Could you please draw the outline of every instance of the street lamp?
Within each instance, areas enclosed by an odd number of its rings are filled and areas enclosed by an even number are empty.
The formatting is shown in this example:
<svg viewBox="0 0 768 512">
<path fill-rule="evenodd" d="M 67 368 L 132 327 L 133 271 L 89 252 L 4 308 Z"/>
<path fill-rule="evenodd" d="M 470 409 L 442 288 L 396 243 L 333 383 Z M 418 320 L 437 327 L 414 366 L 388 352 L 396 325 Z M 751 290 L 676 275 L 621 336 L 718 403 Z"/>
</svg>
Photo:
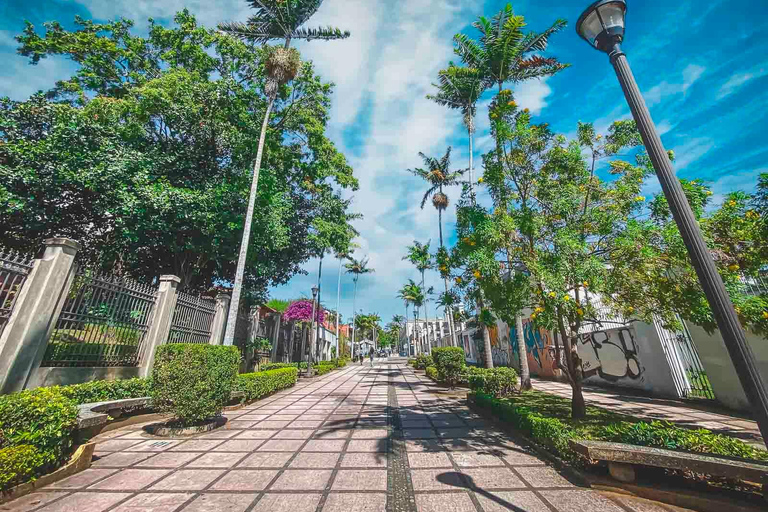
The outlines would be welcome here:
<svg viewBox="0 0 768 512">
<path fill-rule="evenodd" d="M 310 354 L 308 359 L 307 368 L 307 376 L 311 376 L 312 372 L 311 367 L 314 354 L 314 348 L 316 341 L 316 332 L 314 328 L 316 312 L 316 300 L 319 290 L 320 289 L 316 286 L 311 287 L 312 295 L 312 310 L 310 328 Z"/>
<path fill-rule="evenodd" d="M 626 0 L 598 0 L 589 6 L 578 19 L 576 29 L 579 35 L 593 47 L 608 54 L 617 76 L 639 131 L 689 255 L 743 388 L 753 408 L 764 442 L 768 443 L 768 391 L 756 365 L 753 352 L 749 346 L 735 310 L 699 229 L 698 225 L 670 162 L 620 44 L 624 40 Z"/>
</svg>

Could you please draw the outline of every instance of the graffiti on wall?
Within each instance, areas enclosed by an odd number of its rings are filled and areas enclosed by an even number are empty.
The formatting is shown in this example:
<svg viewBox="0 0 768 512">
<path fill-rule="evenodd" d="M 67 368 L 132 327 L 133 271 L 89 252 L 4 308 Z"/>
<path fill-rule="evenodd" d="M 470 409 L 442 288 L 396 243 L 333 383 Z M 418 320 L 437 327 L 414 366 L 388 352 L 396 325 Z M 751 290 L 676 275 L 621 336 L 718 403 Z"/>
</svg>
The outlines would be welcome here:
<svg viewBox="0 0 768 512">
<path fill-rule="evenodd" d="M 599 331 L 581 335 L 578 342 L 578 352 L 581 359 L 584 377 L 590 377 L 596 375 L 610 382 L 616 382 L 622 379 L 642 380 L 644 369 L 640 362 L 635 333 L 633 327 L 623 327 L 606 331 Z"/>
<path fill-rule="evenodd" d="M 516 362 L 513 358 L 510 342 L 509 329 L 504 322 L 498 321 L 496 325 L 489 328 L 489 334 L 491 339 L 492 351 L 492 355 L 494 366 L 514 366 Z"/>
<path fill-rule="evenodd" d="M 529 319 L 523 319 L 523 338 L 526 346 L 529 369 L 532 376 L 553 377 L 559 376 L 559 371 L 555 362 L 555 351 L 551 336 L 546 330 L 535 328 Z M 519 354 L 516 329 L 513 325 L 510 329 L 510 343 L 513 354 Z"/>
</svg>

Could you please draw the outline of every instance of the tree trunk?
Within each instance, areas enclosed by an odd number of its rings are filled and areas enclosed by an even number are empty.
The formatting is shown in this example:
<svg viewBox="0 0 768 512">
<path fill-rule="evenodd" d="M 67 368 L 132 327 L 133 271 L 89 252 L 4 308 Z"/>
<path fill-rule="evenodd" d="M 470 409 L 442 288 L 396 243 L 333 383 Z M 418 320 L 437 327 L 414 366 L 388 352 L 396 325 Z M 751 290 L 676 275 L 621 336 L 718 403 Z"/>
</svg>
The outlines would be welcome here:
<svg viewBox="0 0 768 512">
<path fill-rule="evenodd" d="M 340 345 L 340 333 L 339 329 L 340 309 L 340 286 L 341 280 L 342 260 L 343 259 L 339 258 L 339 266 L 337 288 L 337 297 L 336 320 L 336 357 L 340 357 L 340 351 L 339 353 Z"/>
<path fill-rule="evenodd" d="M 583 394 L 581 367 L 577 353 L 570 337 L 566 330 L 562 320 L 562 316 L 558 313 L 558 326 L 563 342 L 563 355 L 567 368 L 567 376 L 572 389 L 572 419 L 582 419 L 586 418 L 586 406 Z"/>
<path fill-rule="evenodd" d="M 233 285 L 232 295 L 223 345 L 233 345 L 239 305 L 242 288 L 245 266 L 251 231 L 251 227 L 258 187 L 259 174 L 270 114 L 274 104 L 274 98 L 271 98 L 268 103 L 261 129 L 251 187 L 247 211 L 243 231 L 235 278 Z"/>
<path fill-rule="evenodd" d="M 473 131 L 472 127 L 468 127 L 469 153 L 469 183 L 471 202 L 474 207 L 475 204 L 474 180 L 473 173 Z"/>
<path fill-rule="evenodd" d="M 492 347 L 488 327 L 481 322 L 479 322 L 482 330 L 484 346 L 484 350 L 485 364 L 486 368 L 494 368 L 494 365 L 492 357 Z M 482 299 L 480 299 L 478 304 L 480 308 L 480 313 L 481 315 L 484 307 Z"/>
<path fill-rule="evenodd" d="M 520 370 L 521 390 L 530 390 L 532 387 L 530 378 L 530 374 L 527 357 L 527 349 L 524 338 L 523 329 L 522 314 L 518 313 L 515 318 L 518 349 L 518 354 L 520 366 Z"/>
<path fill-rule="evenodd" d="M 355 307 L 356 297 L 356 291 L 358 279 L 358 275 L 354 280 L 353 304 L 353 321 L 351 325 L 353 335 L 352 340 L 350 351 L 352 355 L 355 347 L 356 333 L 356 327 L 355 323 L 356 315 Z"/>
</svg>

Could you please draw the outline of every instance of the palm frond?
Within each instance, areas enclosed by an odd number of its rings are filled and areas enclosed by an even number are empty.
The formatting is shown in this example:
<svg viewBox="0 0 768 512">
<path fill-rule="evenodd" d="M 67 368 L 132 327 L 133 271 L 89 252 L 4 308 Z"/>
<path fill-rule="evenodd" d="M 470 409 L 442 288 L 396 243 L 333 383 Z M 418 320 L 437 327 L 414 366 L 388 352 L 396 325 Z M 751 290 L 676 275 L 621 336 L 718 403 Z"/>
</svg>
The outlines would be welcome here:
<svg viewBox="0 0 768 512">
<path fill-rule="evenodd" d="M 297 39 L 314 40 L 334 40 L 347 38 L 351 35 L 349 31 L 343 31 L 339 28 L 327 26 L 329 27 L 309 28 L 296 28 L 291 34 L 291 38 Z"/>
</svg>

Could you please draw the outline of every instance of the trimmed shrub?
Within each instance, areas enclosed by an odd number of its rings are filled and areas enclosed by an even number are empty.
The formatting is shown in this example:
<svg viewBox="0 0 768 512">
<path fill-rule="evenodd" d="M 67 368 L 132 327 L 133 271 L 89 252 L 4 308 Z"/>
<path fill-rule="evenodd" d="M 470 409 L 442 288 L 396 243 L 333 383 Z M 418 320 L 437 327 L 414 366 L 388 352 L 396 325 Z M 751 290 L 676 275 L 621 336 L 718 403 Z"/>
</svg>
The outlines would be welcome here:
<svg viewBox="0 0 768 512">
<path fill-rule="evenodd" d="M 297 363 L 269 363 L 261 365 L 260 370 L 262 372 L 276 369 L 285 368 L 297 368 Z"/>
<path fill-rule="evenodd" d="M 274 392 L 295 385 L 298 378 L 298 369 L 294 367 L 283 368 L 246 374 L 241 374 L 237 376 L 234 390 L 243 391 L 244 395 L 241 401 L 246 402 L 257 400 Z"/>
<path fill-rule="evenodd" d="M 316 375 L 319 376 L 326 374 L 330 372 L 335 369 L 336 369 L 336 365 L 324 364 L 319 364 L 314 366 L 313 365 L 313 370 Z"/>
<path fill-rule="evenodd" d="M 149 379 L 137 378 L 127 379 L 109 381 L 105 380 L 95 381 L 80 384 L 59 387 L 61 394 L 79 404 L 116 400 L 120 399 L 135 398 L 150 396 L 150 383 Z"/>
<path fill-rule="evenodd" d="M 177 421 L 183 425 L 193 424 L 218 416 L 229 399 L 237 377 L 240 360 L 240 353 L 238 347 L 201 344 L 182 344 L 170 343 L 157 347 L 152 376 L 152 394 L 153 406 L 160 411 L 172 413 Z"/>
<path fill-rule="evenodd" d="M 503 367 L 488 369 L 478 369 L 468 376 L 469 384 L 470 388 L 474 391 L 478 391 L 498 398 L 508 396 L 512 394 L 517 386 L 518 378 L 517 372 L 513 368 Z"/>
<path fill-rule="evenodd" d="M 62 395 L 58 387 L 40 388 L 0 396 L 0 476 L 0 490 L 56 468 L 70 455 L 73 444 L 73 433 L 76 426 L 77 408 L 75 403 Z"/>
<path fill-rule="evenodd" d="M 426 376 L 431 379 L 437 382 L 439 377 L 438 373 L 437 368 L 434 366 L 429 366 L 425 368 Z"/>
<path fill-rule="evenodd" d="M 413 365 L 415 369 L 424 370 L 426 369 L 426 367 L 434 365 L 434 362 L 432 356 L 425 354 L 421 354 L 416 357 L 414 365 Z"/>
<path fill-rule="evenodd" d="M 440 347 L 432 349 L 432 357 L 434 360 L 434 365 L 437 369 L 440 379 L 452 388 L 456 386 L 460 381 L 462 369 L 465 367 L 465 359 L 463 349 L 459 347 Z"/>
<path fill-rule="evenodd" d="M 407 365 L 415 367 L 416 361 L 417 360 L 413 358 L 409 358 L 407 361 Z"/>
</svg>

